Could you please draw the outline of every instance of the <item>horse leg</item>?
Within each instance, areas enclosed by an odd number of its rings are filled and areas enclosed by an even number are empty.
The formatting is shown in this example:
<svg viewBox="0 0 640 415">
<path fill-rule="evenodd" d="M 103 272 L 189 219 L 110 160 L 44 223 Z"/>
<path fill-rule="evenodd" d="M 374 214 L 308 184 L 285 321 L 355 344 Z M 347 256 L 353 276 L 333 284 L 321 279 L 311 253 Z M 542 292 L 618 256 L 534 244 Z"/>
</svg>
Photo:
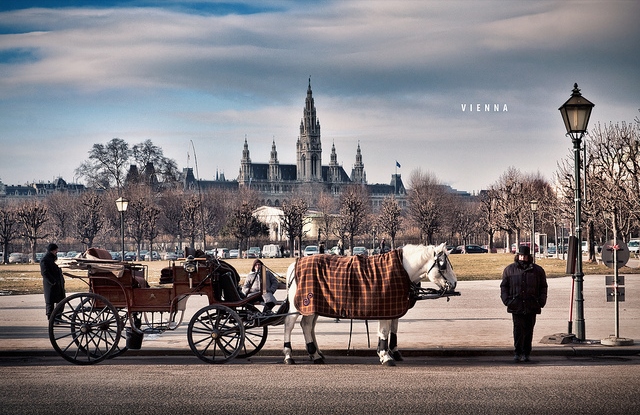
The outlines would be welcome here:
<svg viewBox="0 0 640 415">
<path fill-rule="evenodd" d="M 295 313 L 286 316 L 284 322 L 284 347 L 283 351 L 284 357 L 284 362 L 291 365 L 296 363 L 292 357 L 291 338 L 291 334 L 297 320 L 299 314 Z"/>
<path fill-rule="evenodd" d="M 396 366 L 393 358 L 389 352 L 389 337 L 391 322 L 390 320 L 379 320 L 378 327 L 378 340 L 377 353 L 379 357 L 381 364 L 388 366 Z"/>
<path fill-rule="evenodd" d="M 397 346 L 397 332 L 399 319 L 393 319 L 390 325 L 389 348 L 391 355 L 395 361 L 402 361 L 404 360 Z"/>
<path fill-rule="evenodd" d="M 316 336 L 316 332 L 315 330 L 317 322 L 319 316 L 314 314 L 314 318 L 312 324 L 312 330 L 311 332 L 312 336 L 312 340 L 315 346 L 317 352 L 324 360 L 324 354 L 320 351 L 317 340 Z"/>
<path fill-rule="evenodd" d="M 304 335 L 306 346 L 307 351 L 314 364 L 323 364 L 324 360 L 322 356 L 318 353 L 318 349 L 314 337 L 315 324 L 317 320 L 317 316 L 302 316 L 300 324 Z"/>
</svg>

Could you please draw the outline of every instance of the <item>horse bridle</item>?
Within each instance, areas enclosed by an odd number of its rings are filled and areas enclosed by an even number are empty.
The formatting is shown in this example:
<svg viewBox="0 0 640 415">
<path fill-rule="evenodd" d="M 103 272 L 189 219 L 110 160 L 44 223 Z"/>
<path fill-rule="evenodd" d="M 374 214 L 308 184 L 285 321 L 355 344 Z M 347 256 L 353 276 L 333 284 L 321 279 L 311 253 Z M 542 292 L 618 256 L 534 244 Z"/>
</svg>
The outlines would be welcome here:
<svg viewBox="0 0 640 415">
<path fill-rule="evenodd" d="M 445 281 L 445 285 L 446 289 L 445 291 L 450 291 L 450 286 L 449 282 L 444 273 L 447 269 L 447 263 L 453 270 L 453 267 L 445 251 L 440 251 L 436 256 L 432 265 L 427 272 L 427 276 L 434 267 L 438 266 L 438 271 Z"/>
</svg>

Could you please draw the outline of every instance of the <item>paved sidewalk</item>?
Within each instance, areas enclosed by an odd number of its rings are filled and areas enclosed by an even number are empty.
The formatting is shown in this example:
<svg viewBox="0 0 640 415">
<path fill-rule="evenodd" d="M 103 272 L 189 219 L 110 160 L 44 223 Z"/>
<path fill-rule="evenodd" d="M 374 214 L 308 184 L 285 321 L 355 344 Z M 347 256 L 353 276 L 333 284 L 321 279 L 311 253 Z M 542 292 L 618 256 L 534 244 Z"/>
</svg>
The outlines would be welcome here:
<svg viewBox="0 0 640 415">
<path fill-rule="evenodd" d="M 400 321 L 398 339 L 400 349 L 408 356 L 427 355 L 438 356 L 509 355 L 513 353 L 511 318 L 500 301 L 499 280 L 461 282 L 456 289 L 462 294 L 456 297 L 420 301 Z M 640 355 L 640 276 L 626 276 L 626 300 L 619 305 L 619 338 L 634 339 L 632 346 L 604 346 L 599 342 L 615 333 L 615 303 L 606 303 L 604 276 L 585 276 L 584 288 L 585 328 L 587 340 L 579 343 L 557 344 L 539 343 L 544 337 L 567 332 L 572 278 L 568 277 L 549 279 L 549 296 L 547 305 L 538 317 L 534 335 L 533 355 Z M 57 355 L 49 341 L 44 306 L 43 295 L 0 296 L 0 358 L 11 356 L 36 356 Z M 369 335 L 363 321 L 340 320 L 337 324 L 333 319 L 319 318 L 316 331 L 320 348 L 327 355 L 375 355 L 377 322 L 369 322 Z M 127 355 L 154 355 L 191 354 L 186 335 L 188 322 L 192 314 L 207 303 L 205 298 L 195 296 L 189 299 L 183 324 L 178 329 L 158 335 L 146 335 L 141 350 L 128 351 Z M 261 355 L 281 355 L 283 343 L 283 326 L 269 327 L 269 335 Z M 296 355 L 304 355 L 304 341 L 299 325 L 294 330 L 292 344 Z M 279 299 L 285 298 L 284 290 L 277 293 Z"/>
</svg>

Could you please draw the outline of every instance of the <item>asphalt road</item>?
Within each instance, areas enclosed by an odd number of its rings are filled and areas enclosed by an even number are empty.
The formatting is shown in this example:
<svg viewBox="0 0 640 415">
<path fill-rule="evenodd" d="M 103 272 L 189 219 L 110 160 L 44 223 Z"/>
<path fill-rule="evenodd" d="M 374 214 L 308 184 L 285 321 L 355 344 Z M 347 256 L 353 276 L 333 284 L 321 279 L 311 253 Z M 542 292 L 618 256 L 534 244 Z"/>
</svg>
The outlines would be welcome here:
<svg viewBox="0 0 640 415">
<path fill-rule="evenodd" d="M 372 358 L 328 357 L 326 365 L 320 366 L 303 361 L 294 366 L 283 365 L 279 357 L 263 357 L 237 361 L 224 365 L 207 365 L 187 356 L 130 358 L 125 356 L 94 366 L 78 366 L 69 364 L 56 357 L 4 358 L 0 361 L 0 414 L 176 414 L 381 414 L 552 414 L 565 413 L 594 414 L 640 414 L 640 357 L 564 357 L 542 356 L 527 364 L 514 364 L 506 357 L 439 358 L 425 357 L 408 358 L 393 368 L 380 366 Z"/>
</svg>

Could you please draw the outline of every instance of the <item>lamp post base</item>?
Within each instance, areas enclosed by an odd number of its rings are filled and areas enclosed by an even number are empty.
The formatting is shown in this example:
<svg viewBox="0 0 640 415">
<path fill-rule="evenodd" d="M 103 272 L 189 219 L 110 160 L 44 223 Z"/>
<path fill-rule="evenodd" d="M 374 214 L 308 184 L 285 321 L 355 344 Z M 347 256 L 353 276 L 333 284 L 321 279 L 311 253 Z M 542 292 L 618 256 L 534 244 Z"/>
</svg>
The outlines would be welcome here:
<svg viewBox="0 0 640 415">
<path fill-rule="evenodd" d="M 616 337 L 615 335 L 610 335 L 609 337 L 601 340 L 601 344 L 607 346 L 630 346 L 634 344 L 634 340 L 632 339 Z"/>
</svg>

